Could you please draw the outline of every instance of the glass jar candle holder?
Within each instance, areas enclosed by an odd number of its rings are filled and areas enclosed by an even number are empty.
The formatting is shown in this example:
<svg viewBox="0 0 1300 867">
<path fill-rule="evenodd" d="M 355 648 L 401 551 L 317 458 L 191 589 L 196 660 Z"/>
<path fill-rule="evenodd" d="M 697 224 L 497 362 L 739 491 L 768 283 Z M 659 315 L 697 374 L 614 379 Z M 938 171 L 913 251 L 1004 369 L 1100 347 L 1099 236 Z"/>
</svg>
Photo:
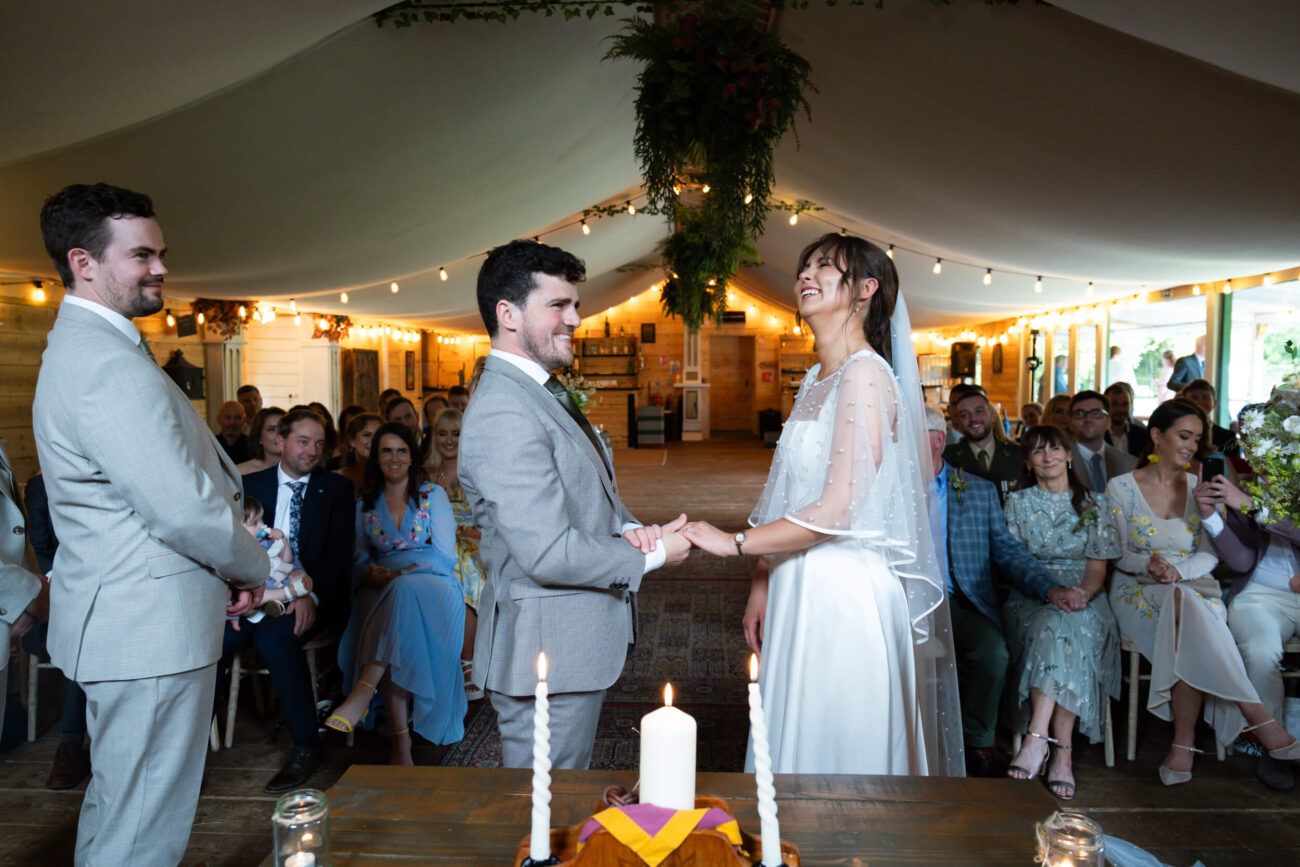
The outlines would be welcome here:
<svg viewBox="0 0 1300 867">
<path fill-rule="evenodd" d="M 1036 825 L 1038 854 L 1035 860 L 1047 867 L 1105 867 L 1104 846 L 1104 833 L 1101 826 L 1081 813 L 1068 811 L 1055 813 L 1043 822 Z"/>
<path fill-rule="evenodd" d="M 330 867 L 329 812 L 325 795 L 316 789 L 303 789 L 284 794 L 276 803 L 272 819 L 275 867 Z"/>
</svg>

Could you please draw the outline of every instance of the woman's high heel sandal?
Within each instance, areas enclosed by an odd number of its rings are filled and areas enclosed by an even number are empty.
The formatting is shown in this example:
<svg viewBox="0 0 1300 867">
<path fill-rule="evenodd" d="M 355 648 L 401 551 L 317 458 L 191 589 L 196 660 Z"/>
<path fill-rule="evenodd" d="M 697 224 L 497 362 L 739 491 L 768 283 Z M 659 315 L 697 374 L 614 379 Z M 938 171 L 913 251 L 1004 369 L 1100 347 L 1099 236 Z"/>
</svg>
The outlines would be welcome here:
<svg viewBox="0 0 1300 867">
<path fill-rule="evenodd" d="M 1158 769 L 1160 780 L 1166 787 L 1189 782 L 1192 777 L 1191 771 L 1178 771 L 1167 768 L 1162 764 Z M 1171 744 L 1171 748 L 1180 749 L 1196 754 L 1205 752 L 1192 746 L 1177 744 Z"/>
<path fill-rule="evenodd" d="M 1007 769 L 1007 777 L 1018 780 L 1030 780 L 1037 776 L 1045 773 L 1050 755 L 1050 746 L 1057 743 L 1056 739 L 1044 734 L 1028 730 L 1025 735 L 1045 741 L 1049 746 L 1038 769 L 1027 768 L 1013 763 Z"/>
<path fill-rule="evenodd" d="M 350 721 L 340 714 L 334 713 L 327 718 L 324 724 L 327 728 L 346 734 L 352 733 L 356 724 L 365 719 L 369 711 L 368 707 L 356 721 Z M 362 680 L 358 680 L 356 685 L 370 688 L 372 695 L 378 692 L 374 685 Z"/>
<path fill-rule="evenodd" d="M 1295 761 L 1300 760 L 1300 740 L 1293 739 L 1291 743 L 1283 747 L 1268 750 L 1268 754 L 1271 758 L 1281 761 Z M 1260 723 L 1242 728 L 1242 734 L 1247 733 L 1271 724 L 1277 724 L 1275 719 L 1270 718 Z"/>
<path fill-rule="evenodd" d="M 1047 786 L 1050 792 L 1057 798 L 1061 800 L 1069 800 L 1074 799 L 1076 788 L 1075 783 L 1064 780 L 1056 779 L 1048 779 Z M 1058 743 L 1055 749 L 1062 750 L 1072 750 L 1072 745 L 1063 745 Z"/>
<path fill-rule="evenodd" d="M 473 663 L 472 659 L 461 659 L 462 669 L 466 694 L 468 701 L 474 701 L 479 700 L 485 697 L 485 693 L 483 689 L 475 687 L 472 682 L 472 667 Z"/>
</svg>

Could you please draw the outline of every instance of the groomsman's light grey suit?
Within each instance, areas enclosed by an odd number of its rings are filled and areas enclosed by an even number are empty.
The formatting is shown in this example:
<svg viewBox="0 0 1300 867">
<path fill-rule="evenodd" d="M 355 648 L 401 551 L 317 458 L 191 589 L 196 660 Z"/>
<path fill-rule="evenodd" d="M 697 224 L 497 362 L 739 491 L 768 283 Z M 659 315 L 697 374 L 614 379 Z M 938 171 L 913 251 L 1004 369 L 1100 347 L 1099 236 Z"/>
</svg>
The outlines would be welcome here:
<svg viewBox="0 0 1300 867">
<path fill-rule="evenodd" d="M 488 689 L 501 717 L 505 766 L 522 767 L 531 765 L 531 712 L 539 651 L 545 651 L 549 664 L 548 687 L 552 695 L 552 759 L 556 767 L 587 767 L 604 691 L 618 679 L 635 632 L 635 597 L 648 559 L 621 536 L 625 524 L 636 522 L 624 506 L 595 446 L 552 394 L 523 370 L 492 353 L 466 413 L 461 436 L 459 477 L 482 535 L 480 551 L 488 579 L 480 603 L 472 680 Z M 501 707 L 510 705 L 509 697 L 521 698 L 515 729 Z M 582 707 L 566 718 L 564 694 L 580 694 Z"/>
<path fill-rule="evenodd" d="M 53 568 L 48 646 L 54 663 L 85 688 L 94 773 L 82 806 L 77 845 L 77 864 L 132 865 L 178 864 L 186 848 L 202 777 L 217 662 L 221 652 L 227 581 L 242 587 L 256 587 L 266 579 L 266 555 L 242 525 L 241 478 L 187 398 L 123 329 L 100 313 L 64 300 L 48 340 L 34 400 L 34 425 L 53 523 L 60 542 Z"/>
<path fill-rule="evenodd" d="M 14 623 L 38 594 L 41 587 L 35 555 L 27 541 L 25 517 L 18 500 L 16 482 L 2 444 L 0 444 L 0 654 L 0 710 L 0 724 L 4 719 L 6 709 L 10 632 Z"/>
</svg>

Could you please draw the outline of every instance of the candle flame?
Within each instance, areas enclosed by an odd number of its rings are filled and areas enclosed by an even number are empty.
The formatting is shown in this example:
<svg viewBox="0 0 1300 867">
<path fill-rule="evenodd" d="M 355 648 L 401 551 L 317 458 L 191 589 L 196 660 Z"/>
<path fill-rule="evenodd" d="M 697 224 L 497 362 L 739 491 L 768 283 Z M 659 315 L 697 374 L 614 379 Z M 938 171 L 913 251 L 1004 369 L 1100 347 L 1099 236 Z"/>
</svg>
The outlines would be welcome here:
<svg viewBox="0 0 1300 867">
<path fill-rule="evenodd" d="M 539 652 L 537 667 L 539 680 L 546 680 L 548 669 L 548 665 L 546 656 L 544 652 Z"/>
<path fill-rule="evenodd" d="M 758 659 L 757 654 L 751 654 L 750 666 L 749 667 L 751 681 L 756 681 L 758 677 Z"/>
<path fill-rule="evenodd" d="M 673 691 L 670 683 L 665 686 L 664 696 L 665 700 L 665 706 L 671 707 L 673 703 Z"/>
</svg>

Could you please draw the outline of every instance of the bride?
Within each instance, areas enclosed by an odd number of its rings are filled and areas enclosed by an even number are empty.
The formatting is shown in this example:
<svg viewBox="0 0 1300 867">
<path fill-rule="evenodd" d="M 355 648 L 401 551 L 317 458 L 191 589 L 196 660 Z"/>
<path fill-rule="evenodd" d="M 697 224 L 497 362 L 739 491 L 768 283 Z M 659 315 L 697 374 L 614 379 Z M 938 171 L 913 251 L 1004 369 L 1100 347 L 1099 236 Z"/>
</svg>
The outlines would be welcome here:
<svg viewBox="0 0 1300 867">
<path fill-rule="evenodd" d="M 879 247 L 863 239 L 831 233 L 811 243 L 800 256 L 795 291 L 799 315 L 814 332 L 819 363 L 808 372 L 781 437 L 765 489 L 745 531 L 733 535 L 704 522 L 689 523 L 683 531 L 692 543 L 718 556 L 763 555 L 770 569 L 754 578 L 746 618 L 746 636 L 762 655 L 760 680 L 775 772 L 963 775 L 960 718 L 947 603 L 931 537 L 925 481 L 932 477 L 919 376 L 894 263 Z M 752 741 L 746 768 L 753 770 Z"/>
</svg>

